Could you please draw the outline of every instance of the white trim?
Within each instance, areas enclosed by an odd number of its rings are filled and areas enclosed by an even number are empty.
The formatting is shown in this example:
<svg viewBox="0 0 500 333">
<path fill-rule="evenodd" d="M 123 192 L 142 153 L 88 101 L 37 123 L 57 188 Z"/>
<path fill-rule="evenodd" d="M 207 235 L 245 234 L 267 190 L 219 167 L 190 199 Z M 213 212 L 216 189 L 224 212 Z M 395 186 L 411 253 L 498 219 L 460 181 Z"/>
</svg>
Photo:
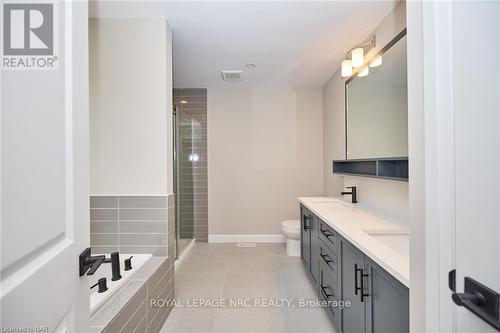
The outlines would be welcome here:
<svg viewBox="0 0 500 333">
<path fill-rule="evenodd" d="M 174 269 L 177 269 L 183 261 L 188 255 L 194 246 L 195 242 L 195 239 L 192 239 L 188 245 L 184 250 L 180 256 L 175 260 L 174 265 Z"/>
<path fill-rule="evenodd" d="M 285 236 L 281 234 L 208 234 L 209 243 L 230 243 L 245 242 L 268 243 L 285 243 L 286 241 Z"/>
</svg>

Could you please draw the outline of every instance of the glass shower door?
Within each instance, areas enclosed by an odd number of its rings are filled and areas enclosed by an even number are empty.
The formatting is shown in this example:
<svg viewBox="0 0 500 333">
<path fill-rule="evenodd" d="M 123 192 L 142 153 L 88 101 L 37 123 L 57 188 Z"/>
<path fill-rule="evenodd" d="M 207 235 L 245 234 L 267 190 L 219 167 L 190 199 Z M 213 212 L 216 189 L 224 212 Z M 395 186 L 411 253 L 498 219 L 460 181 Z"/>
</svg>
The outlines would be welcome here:
<svg viewBox="0 0 500 333">
<path fill-rule="evenodd" d="M 193 189 L 194 185 L 193 168 L 193 163 L 198 160 L 197 156 L 193 151 L 193 143 L 196 133 L 196 129 L 200 124 L 190 116 L 185 114 L 180 106 L 174 107 L 174 144 L 175 148 L 174 157 L 174 183 L 176 202 L 176 257 L 179 257 L 194 238 L 194 200 Z"/>
</svg>

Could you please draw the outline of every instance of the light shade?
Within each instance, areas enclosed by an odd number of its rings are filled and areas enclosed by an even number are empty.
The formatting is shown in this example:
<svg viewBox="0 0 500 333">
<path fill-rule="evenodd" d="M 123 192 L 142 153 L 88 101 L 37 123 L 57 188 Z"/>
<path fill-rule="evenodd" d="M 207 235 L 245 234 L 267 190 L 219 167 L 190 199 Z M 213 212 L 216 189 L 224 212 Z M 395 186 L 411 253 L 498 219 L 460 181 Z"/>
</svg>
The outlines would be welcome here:
<svg viewBox="0 0 500 333">
<path fill-rule="evenodd" d="M 353 73 L 352 65 L 351 64 L 351 60 L 347 60 L 349 59 L 342 61 L 341 66 L 341 76 L 344 77 L 348 77 L 352 75 Z"/>
<path fill-rule="evenodd" d="M 352 66 L 355 67 L 359 67 L 363 65 L 364 63 L 364 52 L 363 48 L 356 48 L 352 50 L 351 54 Z"/>
<path fill-rule="evenodd" d="M 361 72 L 359 72 L 357 76 L 359 77 L 363 77 L 368 75 L 369 73 L 369 67 L 364 68 Z"/>
<path fill-rule="evenodd" d="M 376 67 L 381 65 L 382 63 L 382 56 L 379 56 L 373 60 L 370 64 L 369 66 L 372 67 Z"/>
</svg>

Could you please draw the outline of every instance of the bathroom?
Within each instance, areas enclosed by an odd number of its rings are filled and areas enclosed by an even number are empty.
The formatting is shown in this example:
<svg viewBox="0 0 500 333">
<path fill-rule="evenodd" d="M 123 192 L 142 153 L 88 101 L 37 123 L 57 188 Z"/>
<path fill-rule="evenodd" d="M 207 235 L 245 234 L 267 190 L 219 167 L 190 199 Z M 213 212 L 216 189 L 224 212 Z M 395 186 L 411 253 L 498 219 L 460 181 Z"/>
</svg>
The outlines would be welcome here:
<svg viewBox="0 0 500 333">
<path fill-rule="evenodd" d="M 7 332 L 374 332 L 491 332 L 500 331 L 500 268 L 497 264 L 500 190 L 498 98 L 500 61 L 499 57 L 500 2 L 340 1 L 46 1 L 29 5 L 14 0 L 2 2 L 4 38 L 1 81 L 2 135 L 1 310 L 0 329 Z M 32 66 L 18 68 L 30 58 L 43 60 Z"/>
</svg>

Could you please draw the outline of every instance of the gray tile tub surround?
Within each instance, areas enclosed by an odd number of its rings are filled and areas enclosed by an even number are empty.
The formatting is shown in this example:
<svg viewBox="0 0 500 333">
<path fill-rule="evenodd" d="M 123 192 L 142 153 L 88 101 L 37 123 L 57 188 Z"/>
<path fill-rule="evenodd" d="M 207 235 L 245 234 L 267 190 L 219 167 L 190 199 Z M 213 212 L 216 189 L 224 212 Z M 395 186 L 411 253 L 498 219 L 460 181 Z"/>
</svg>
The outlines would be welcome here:
<svg viewBox="0 0 500 333">
<path fill-rule="evenodd" d="M 167 256 L 169 244 L 169 231 L 173 230 L 174 216 L 174 194 L 168 195 L 146 196 L 90 196 L 90 242 L 94 253 L 109 253 L 115 251 L 126 253 L 148 253 L 158 256 Z"/>
<path fill-rule="evenodd" d="M 156 300 L 161 299 L 172 300 L 174 297 L 174 273 L 173 262 L 170 258 L 160 257 L 155 257 L 139 272 L 114 296 L 103 307 L 100 311 L 91 318 L 91 332 L 119 333 L 130 333 L 134 332 L 143 333 L 155 333 L 159 332 L 170 312 L 172 307 L 162 303 L 163 306 L 153 306 L 156 304 L 161 304 Z"/>
</svg>

